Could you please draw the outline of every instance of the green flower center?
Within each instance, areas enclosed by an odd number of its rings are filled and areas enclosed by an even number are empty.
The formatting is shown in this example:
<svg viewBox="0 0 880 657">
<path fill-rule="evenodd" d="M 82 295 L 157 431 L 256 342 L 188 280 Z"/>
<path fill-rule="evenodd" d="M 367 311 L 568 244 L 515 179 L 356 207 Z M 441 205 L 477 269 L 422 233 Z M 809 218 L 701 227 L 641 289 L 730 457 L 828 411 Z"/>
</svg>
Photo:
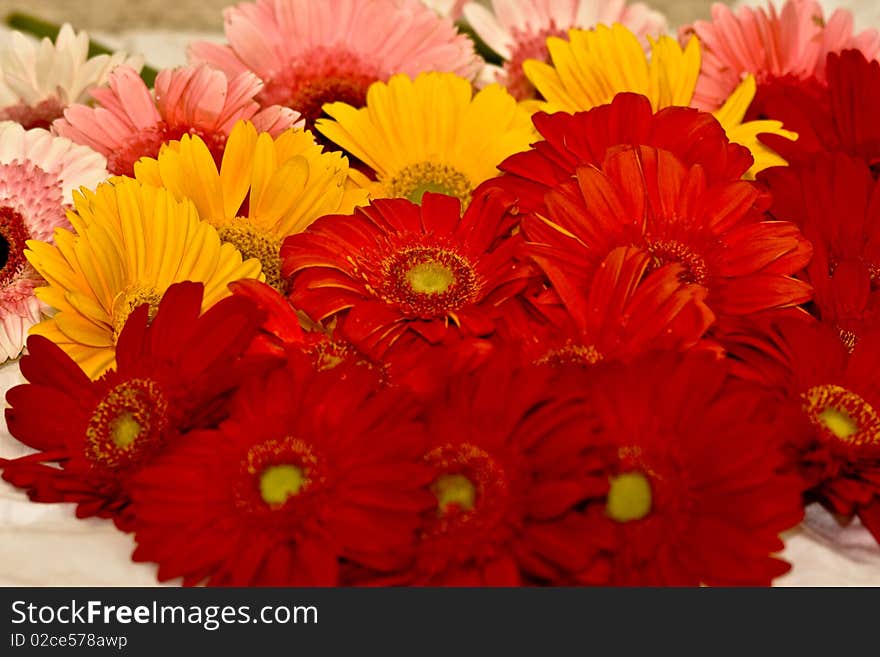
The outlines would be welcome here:
<svg viewBox="0 0 880 657">
<path fill-rule="evenodd" d="M 463 511 L 472 511 L 476 501 L 476 488 L 470 479 L 461 474 L 444 474 L 437 478 L 430 488 L 438 501 L 438 511 L 443 515 L 451 506 Z"/>
<path fill-rule="evenodd" d="M 289 499 L 299 494 L 308 483 L 308 479 L 300 467 L 288 464 L 270 466 L 264 469 L 259 480 L 260 493 L 263 500 L 270 506 L 281 506 Z"/>
<path fill-rule="evenodd" d="M 142 426 L 130 412 L 124 412 L 111 421 L 109 431 L 111 439 L 117 447 L 124 449 L 127 448 L 135 442 L 141 434 L 143 430 Z"/>
<path fill-rule="evenodd" d="M 414 292 L 426 294 L 435 294 L 445 292 L 455 281 L 455 276 L 451 269 L 440 262 L 432 261 L 426 261 L 412 266 L 405 275 Z"/>
<path fill-rule="evenodd" d="M 859 395 L 839 385 L 830 384 L 814 386 L 802 394 L 803 408 L 812 423 L 826 439 L 847 448 L 853 447 L 857 448 L 866 447 L 874 449 L 880 446 L 880 417 L 872 406 Z"/>
<path fill-rule="evenodd" d="M 607 497 L 606 512 L 609 517 L 618 522 L 627 522 L 644 518 L 651 511 L 652 503 L 652 490 L 649 482 L 645 475 L 639 472 L 629 472 L 612 477 Z"/>
</svg>

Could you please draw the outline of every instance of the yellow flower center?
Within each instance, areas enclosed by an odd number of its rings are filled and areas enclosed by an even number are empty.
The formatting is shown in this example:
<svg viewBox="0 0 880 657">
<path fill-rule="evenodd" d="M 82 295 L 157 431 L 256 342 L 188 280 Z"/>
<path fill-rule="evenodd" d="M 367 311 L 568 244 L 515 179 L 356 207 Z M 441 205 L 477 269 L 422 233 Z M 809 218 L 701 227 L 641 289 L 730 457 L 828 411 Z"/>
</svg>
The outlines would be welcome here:
<svg viewBox="0 0 880 657">
<path fill-rule="evenodd" d="M 169 404 L 158 383 L 150 379 L 135 378 L 121 383 L 111 389 L 95 407 L 86 430 L 86 454 L 92 461 L 105 467 L 114 468 L 121 467 L 138 460 L 148 454 L 164 440 L 168 421 Z"/>
<path fill-rule="evenodd" d="M 456 169 L 444 164 L 429 162 L 423 162 L 405 167 L 387 182 L 387 193 L 390 198 L 405 198 L 415 203 L 421 203 L 423 197 L 426 192 L 434 192 L 456 197 L 462 201 L 463 206 L 468 203 L 472 189 L 472 185 L 468 177 Z"/>
<path fill-rule="evenodd" d="M 685 269 L 679 277 L 685 283 L 693 283 L 704 285 L 708 275 L 708 268 L 704 259 L 687 245 L 675 240 L 662 240 L 648 243 L 648 250 L 653 256 L 657 267 L 673 262 L 681 264 Z"/>
<path fill-rule="evenodd" d="M 261 497 L 270 506 L 281 506 L 290 498 L 297 495 L 308 483 L 308 479 L 300 467 L 288 464 L 268 466 L 260 476 L 259 485 Z"/>
<path fill-rule="evenodd" d="M 803 408 L 810 420 L 824 438 L 834 443 L 849 447 L 880 447 L 880 417 L 870 404 L 857 394 L 841 386 L 832 384 L 826 385 L 814 386 L 802 394 Z"/>
<path fill-rule="evenodd" d="M 438 501 L 438 513 L 444 514 L 451 506 L 463 511 L 470 511 L 474 509 L 476 498 L 476 488 L 470 479 L 461 474 L 444 474 L 437 478 L 430 488 Z"/>
<path fill-rule="evenodd" d="M 405 275 L 414 292 L 428 294 L 435 294 L 445 292 L 455 281 L 454 274 L 450 268 L 439 262 L 429 261 L 413 265 Z"/>
<path fill-rule="evenodd" d="M 436 318 L 445 316 L 474 301 L 478 296 L 480 289 L 477 273 L 467 258 L 452 250 L 429 246 L 416 246 L 402 249 L 391 254 L 383 261 L 383 284 L 379 293 L 386 301 L 395 303 L 407 313 L 425 318 Z"/>
<path fill-rule="evenodd" d="M 216 228 L 220 239 L 233 245 L 241 252 L 243 259 L 254 258 L 260 262 L 267 283 L 277 290 L 282 293 L 286 293 L 286 284 L 281 275 L 281 263 L 280 254 L 281 240 L 273 235 L 258 228 L 250 221 L 244 218 L 237 218 L 230 223 Z"/>
<path fill-rule="evenodd" d="M 604 358 L 601 352 L 593 345 L 581 345 L 569 343 L 560 348 L 548 351 L 545 355 L 534 362 L 538 365 L 548 365 L 555 366 L 571 364 L 584 365 L 594 365 L 602 361 Z"/>
<path fill-rule="evenodd" d="M 124 449 L 130 446 L 140 435 L 143 429 L 141 425 L 130 412 L 124 412 L 111 421 L 110 426 L 110 436 L 113 442 L 119 447 Z"/>
<path fill-rule="evenodd" d="M 630 472 L 615 476 L 610 479 L 610 485 L 606 505 L 606 512 L 609 517 L 618 522 L 627 522 L 644 518 L 650 512 L 652 504 L 652 491 L 650 483 L 645 475 L 639 472 Z"/>
<path fill-rule="evenodd" d="M 162 298 L 162 294 L 152 287 L 138 283 L 128 287 L 117 295 L 114 301 L 112 313 L 113 327 L 113 339 L 115 344 L 118 340 L 119 336 L 132 312 L 143 304 L 149 304 L 148 318 L 150 322 L 155 316 Z"/>
</svg>

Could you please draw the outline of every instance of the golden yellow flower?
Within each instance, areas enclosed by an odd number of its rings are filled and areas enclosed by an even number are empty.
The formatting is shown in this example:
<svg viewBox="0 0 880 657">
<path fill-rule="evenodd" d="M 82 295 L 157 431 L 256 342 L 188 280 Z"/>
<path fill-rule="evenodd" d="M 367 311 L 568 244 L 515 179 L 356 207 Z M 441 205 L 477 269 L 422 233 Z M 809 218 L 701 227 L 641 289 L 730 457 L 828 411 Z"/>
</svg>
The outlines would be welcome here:
<svg viewBox="0 0 880 657">
<path fill-rule="evenodd" d="M 601 25 L 591 30 L 570 30 L 568 40 L 550 36 L 547 43 L 552 65 L 531 59 L 523 64 L 524 73 L 546 101 L 530 103 L 533 109 L 549 112 L 571 112 L 584 111 L 610 102 L 619 92 L 641 93 L 649 99 L 655 111 L 668 106 L 691 106 L 701 66 L 700 43 L 692 36 L 683 49 L 673 37 L 664 36 L 650 40 L 650 58 L 635 35 L 619 23 L 610 27 Z M 771 166 L 785 164 L 784 160 L 758 140 L 758 134 L 772 133 L 796 140 L 797 134 L 783 129 L 781 122 L 768 120 L 743 122 L 745 114 L 755 94 L 756 88 L 754 77 L 748 76 L 722 107 L 714 113 L 732 141 L 741 144 L 750 150 L 756 161 L 746 176 L 752 177 L 759 171 Z"/>
<path fill-rule="evenodd" d="M 75 231 L 56 229 L 55 244 L 31 240 L 24 255 L 47 282 L 47 286 L 37 289 L 36 296 L 55 309 L 54 315 L 34 327 L 30 333 L 46 336 L 65 350 L 91 377 L 96 378 L 115 363 L 115 343 L 128 316 L 139 304 L 148 303 L 153 314 L 167 288 L 174 283 L 187 280 L 203 282 L 205 286 L 203 310 L 229 294 L 227 283 L 243 278 L 262 278 L 259 262 L 252 259 L 244 261 L 233 245 L 222 243 L 215 228 L 200 219 L 192 202 L 175 200 L 168 191 L 143 185 L 131 179 L 119 178 L 99 186 L 95 192 L 83 190 L 74 194 L 74 209 L 67 214 Z"/>
<path fill-rule="evenodd" d="M 332 103 L 324 106 L 324 110 L 332 119 L 319 119 L 315 127 L 329 139 L 370 166 L 377 175 L 374 197 L 403 197 L 418 203 L 427 190 L 457 197 L 466 203 L 475 187 L 498 174 L 497 165 L 511 154 L 525 150 L 535 137 L 529 114 L 502 86 L 492 84 L 474 95 L 470 82 L 452 73 L 421 73 L 414 81 L 406 75 L 395 75 L 387 83 L 377 82 L 370 86 L 365 107 L 358 109 L 344 103 Z"/>
<path fill-rule="evenodd" d="M 341 153 L 324 153 L 309 131 L 290 129 L 274 139 L 267 133 L 258 134 L 252 122 L 240 121 L 234 127 L 227 142 L 219 171 L 207 145 L 197 136 L 185 135 L 182 139 L 163 146 L 157 159 L 143 158 L 135 166 L 135 176 L 141 182 L 169 190 L 177 200 L 188 199 L 193 201 L 201 218 L 215 226 L 222 240 L 232 243 L 247 257 L 257 258 L 269 283 L 281 290 L 279 249 L 284 237 L 300 232 L 318 218 L 327 214 L 350 214 L 356 206 L 368 203 L 367 179 L 349 167 L 347 159 Z"/>
</svg>

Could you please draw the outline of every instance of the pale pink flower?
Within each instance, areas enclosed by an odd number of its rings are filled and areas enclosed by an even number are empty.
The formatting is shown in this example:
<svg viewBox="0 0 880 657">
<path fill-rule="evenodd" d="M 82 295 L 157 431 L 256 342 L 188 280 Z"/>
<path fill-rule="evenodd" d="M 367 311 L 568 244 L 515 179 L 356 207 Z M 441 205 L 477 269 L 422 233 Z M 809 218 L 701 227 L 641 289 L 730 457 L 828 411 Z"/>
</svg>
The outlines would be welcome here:
<svg viewBox="0 0 880 657">
<path fill-rule="evenodd" d="M 503 68 L 487 67 L 483 75 L 484 82 L 500 82 L 518 99 L 535 98 L 535 89 L 523 74 L 522 65 L 528 58 L 548 62 L 547 38 L 553 36 L 566 38 L 570 28 L 589 29 L 601 24 L 621 23 L 647 43 L 646 37 L 665 33 L 667 29 L 666 17 L 642 3 L 627 4 L 624 0 L 491 0 L 492 10 L 476 2 L 470 2 L 464 6 L 464 16 L 479 37 L 504 60 Z"/>
<path fill-rule="evenodd" d="M 821 5 L 815 0 L 788 0 L 779 11 L 771 2 L 765 8 L 740 7 L 736 12 L 719 3 L 712 5 L 712 21 L 696 21 L 692 26 L 681 28 L 681 38 L 685 39 L 696 33 L 702 45 L 702 66 L 694 97 L 694 106 L 710 111 L 718 109 L 748 74 L 754 74 L 760 95 L 762 86 L 783 80 L 792 83 L 825 83 L 825 66 L 827 55 L 847 49 L 858 49 L 870 60 L 880 55 L 880 33 L 871 28 L 855 35 L 852 13 L 839 8 L 826 20 Z"/>
<path fill-rule="evenodd" d="M 245 71 L 229 79 L 222 71 L 202 65 L 162 70 L 157 77 L 153 94 L 134 70 L 126 67 L 117 67 L 110 76 L 109 87 L 94 90 L 93 95 L 99 106 L 73 105 L 52 125 L 59 134 L 90 147 L 106 156 L 111 173 L 119 175 L 133 175 L 133 164 L 142 157 L 156 157 L 162 144 L 188 134 L 198 135 L 209 147 L 219 163 L 228 136 L 237 121 L 244 119 L 252 121 L 260 132 L 268 132 L 274 136 L 295 125 L 300 118 L 295 111 L 277 106 L 261 108 L 255 98 L 263 84 L 252 74 Z"/>
<path fill-rule="evenodd" d="M 451 72 L 473 80 L 483 65 L 469 37 L 458 33 L 451 19 L 440 15 L 417 0 L 258 0 L 254 3 L 243 3 L 225 10 L 225 30 L 229 45 L 200 42 L 190 46 L 190 59 L 209 63 L 232 75 L 252 70 L 266 85 L 258 97 L 262 105 L 279 104 L 298 110 L 310 125 L 321 116 L 324 103 L 339 101 L 358 107 L 364 106 L 368 86 L 377 81 L 387 81 L 395 72 L 414 76 L 423 71 Z"/>
<path fill-rule="evenodd" d="M 72 191 L 82 186 L 93 188 L 108 177 L 105 158 L 87 147 L 74 144 L 70 140 L 55 136 L 43 129 L 25 130 L 18 122 L 0 121 L 0 265 L 0 362 L 16 357 L 22 352 L 29 328 L 40 320 L 44 305 L 34 297 L 34 288 L 46 284 L 26 259 L 24 253 L 26 241 L 32 239 L 53 243 L 55 228 L 70 227 L 65 211 L 72 201 Z"/>
<path fill-rule="evenodd" d="M 82 103 L 88 100 L 90 90 L 105 83 L 109 74 L 116 66 L 124 64 L 140 70 L 143 63 L 141 57 L 129 57 L 124 52 L 88 58 L 89 36 L 84 32 L 75 33 L 69 24 L 65 24 L 61 28 L 54 44 L 48 37 L 38 43 L 18 32 L 12 32 L 0 55 L 0 120 L 11 120 L 22 124 L 25 128 L 38 127 L 48 128 L 54 120 L 62 115 L 64 108 L 73 103 Z"/>
</svg>

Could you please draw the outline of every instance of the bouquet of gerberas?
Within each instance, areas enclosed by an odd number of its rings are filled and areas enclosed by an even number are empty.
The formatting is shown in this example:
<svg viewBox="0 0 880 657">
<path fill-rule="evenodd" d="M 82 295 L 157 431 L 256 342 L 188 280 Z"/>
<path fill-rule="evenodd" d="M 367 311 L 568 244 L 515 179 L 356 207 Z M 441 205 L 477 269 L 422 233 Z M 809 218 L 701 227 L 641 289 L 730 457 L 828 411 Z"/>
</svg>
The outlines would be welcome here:
<svg viewBox="0 0 880 657">
<path fill-rule="evenodd" d="M 766 585 L 788 570 L 780 535 L 800 522 L 805 504 L 821 503 L 837 516 L 856 518 L 880 541 L 880 39 L 875 30 L 856 33 L 845 10 L 826 18 L 814 0 L 733 12 L 725 7 L 668 37 L 665 18 L 643 5 L 614 0 L 503 0 L 422 4 L 416 0 L 256 0 L 225 11 L 227 44 L 192 43 L 189 66 L 140 77 L 140 62 L 118 54 L 87 58 L 88 38 L 67 28 L 38 46 L 14 34 L 0 63 L 0 335 L 2 356 L 17 359 L 27 383 L 8 390 L 7 429 L 33 452 L 0 462 L 4 478 L 41 503 L 75 502 L 78 517 L 107 517 L 137 542 L 132 559 L 158 563 L 158 579 L 219 585 Z"/>
</svg>

